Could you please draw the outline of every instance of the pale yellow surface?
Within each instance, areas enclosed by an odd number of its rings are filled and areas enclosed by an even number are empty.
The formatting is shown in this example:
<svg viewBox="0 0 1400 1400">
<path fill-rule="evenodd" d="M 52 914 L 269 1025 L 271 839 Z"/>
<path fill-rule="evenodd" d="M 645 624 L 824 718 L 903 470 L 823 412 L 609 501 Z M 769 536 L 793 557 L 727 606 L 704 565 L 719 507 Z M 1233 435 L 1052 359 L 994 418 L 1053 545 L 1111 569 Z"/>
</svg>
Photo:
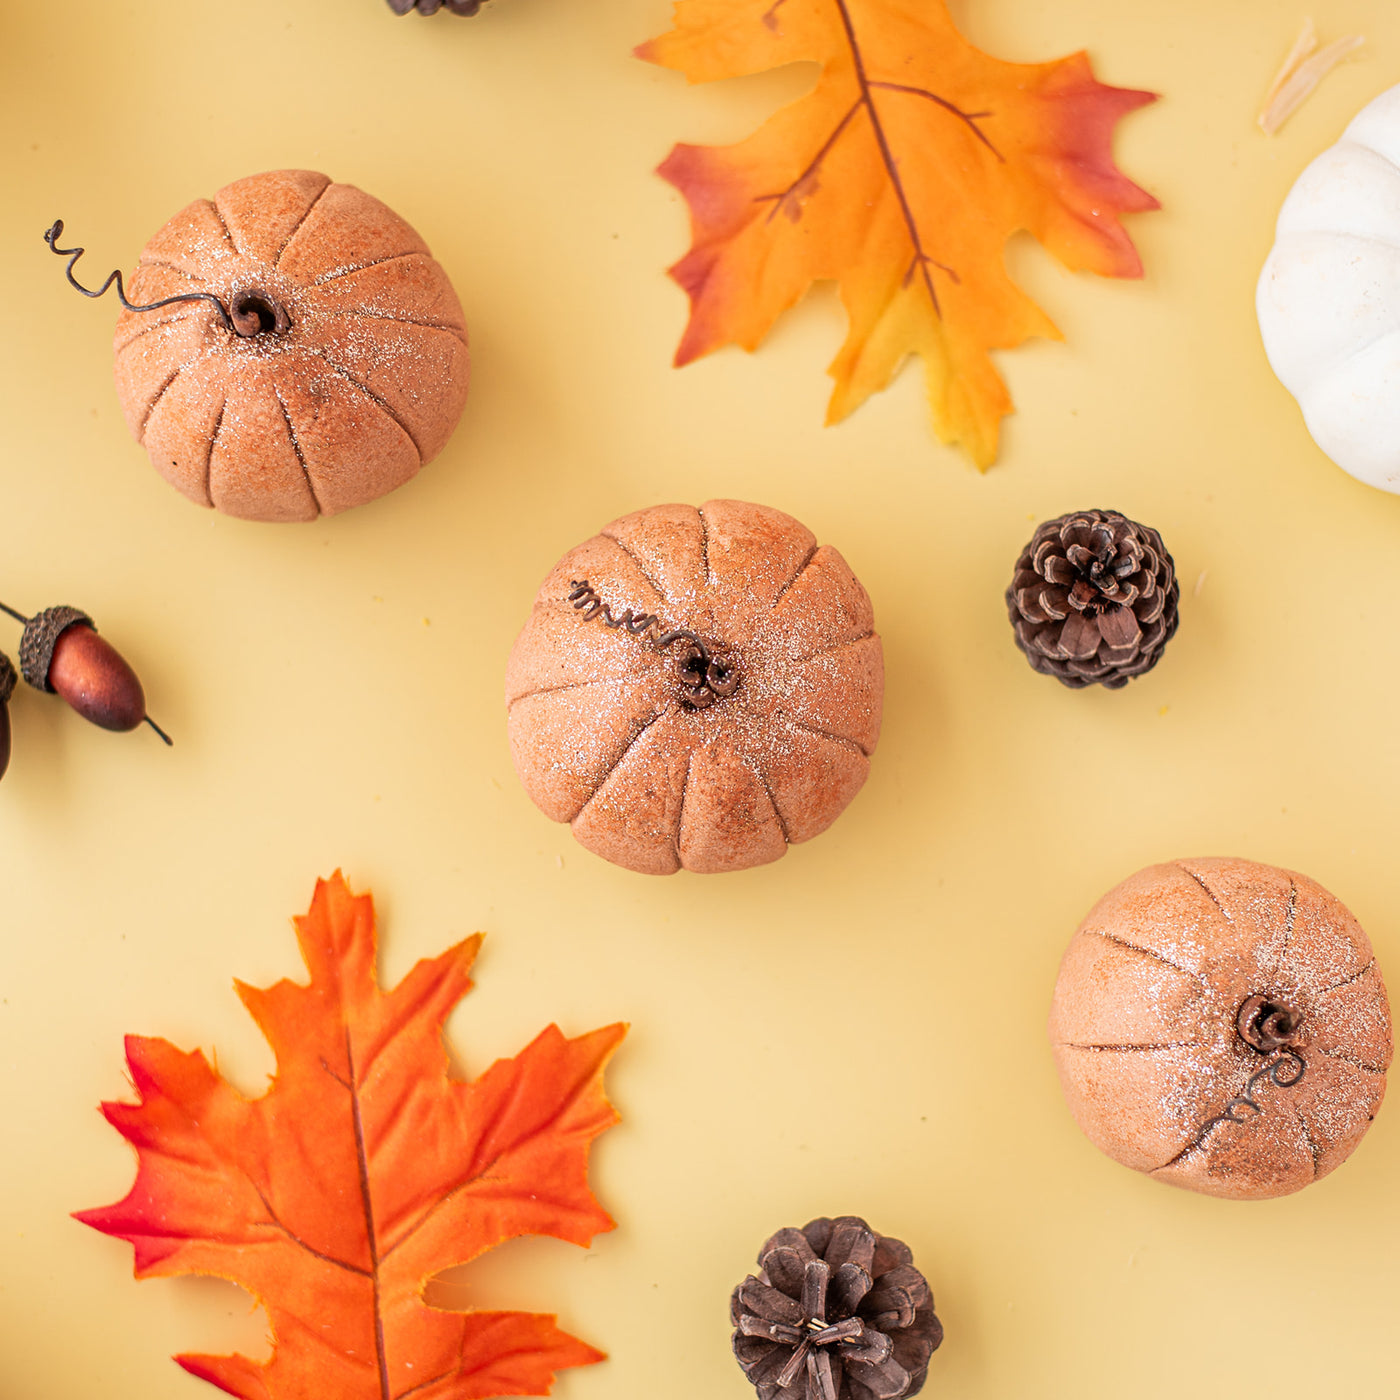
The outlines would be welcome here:
<svg viewBox="0 0 1400 1400">
<path fill-rule="evenodd" d="M 1371 40 L 1272 142 L 1252 125 L 1257 102 L 1307 9 L 1291 0 L 959 0 L 957 18 L 982 46 L 1022 60 L 1088 47 L 1104 80 L 1164 94 L 1121 126 L 1118 158 L 1165 206 L 1130 222 L 1149 274 L 1134 286 L 1068 275 L 1031 244 L 1012 249 L 1011 265 L 1068 336 L 1000 358 L 1019 409 L 985 478 L 931 438 L 915 371 L 833 431 L 820 426 L 842 320 L 833 296 L 814 295 L 761 348 L 671 370 L 685 303 L 663 270 L 687 245 L 683 205 L 651 172 L 675 140 L 735 140 L 810 79 L 798 71 L 699 89 L 628 54 L 668 22 L 668 0 L 501 0 L 478 20 L 394 18 L 381 0 L 7 0 L 0 22 L 1 598 L 19 608 L 81 604 L 135 664 L 176 746 L 90 729 L 56 700 L 21 688 L 12 705 L 16 753 L 0 791 L 0 1389 L 3 1400 L 196 1400 L 216 1393 L 167 1359 L 176 1351 L 262 1350 L 263 1319 L 232 1286 L 193 1279 L 133 1282 L 130 1250 L 67 1217 L 125 1194 L 134 1159 L 95 1105 L 126 1093 L 120 1039 L 129 1030 L 204 1048 L 239 1086 L 256 1093 L 272 1061 L 230 985 L 302 974 L 288 920 L 336 865 L 379 899 L 387 980 L 471 930 L 488 931 L 478 988 L 449 1023 L 459 1061 L 475 1072 L 555 1019 L 571 1034 L 624 1017 L 634 1026 L 609 1081 L 626 1120 L 595 1151 L 595 1187 L 620 1224 L 588 1253 L 549 1239 L 519 1242 L 454 1277 L 450 1299 L 552 1312 L 612 1360 L 560 1378 L 561 1400 L 741 1400 L 751 1393 L 728 1352 L 727 1297 L 769 1230 L 823 1213 L 857 1212 L 915 1248 L 948 1329 L 925 1394 L 959 1400 L 1179 1400 L 1183 1396 L 1395 1394 L 1400 1363 L 1400 1106 L 1386 1108 L 1350 1164 L 1298 1197 L 1254 1206 L 1187 1195 L 1117 1167 L 1081 1137 L 1062 1104 L 1043 1030 L 1058 959 L 1081 915 L 1106 888 L 1145 863 L 1186 854 L 1239 854 L 1307 871 L 1351 904 L 1400 987 L 1400 883 L 1397 874 L 1400 499 L 1358 485 L 1324 460 L 1261 354 L 1252 295 L 1283 192 L 1362 104 L 1400 79 L 1400 10 L 1389 0 L 1330 0 L 1316 9 L 1324 40 L 1360 30 Z M 510 768 L 501 695 L 504 661 L 539 580 L 562 551 L 633 508 L 725 494 L 787 509 L 844 552 L 872 593 L 889 666 L 885 733 L 867 787 L 830 832 L 771 867 L 736 876 L 651 879 L 603 865 L 532 808 Z M 472 326 L 475 381 L 460 432 L 420 480 L 381 502 L 312 526 L 253 526 L 198 510 L 160 482 L 121 423 L 110 378 L 112 307 L 72 294 L 39 234 L 62 215 L 94 282 L 189 199 L 262 168 L 300 164 L 364 186 L 414 222 L 454 278 Z M 1160 528 L 1184 579 L 1183 623 L 1160 668 L 1122 692 L 1075 693 L 1031 672 L 1012 644 L 1001 593 L 1034 521 L 1086 506 L 1114 506 Z"/>
</svg>

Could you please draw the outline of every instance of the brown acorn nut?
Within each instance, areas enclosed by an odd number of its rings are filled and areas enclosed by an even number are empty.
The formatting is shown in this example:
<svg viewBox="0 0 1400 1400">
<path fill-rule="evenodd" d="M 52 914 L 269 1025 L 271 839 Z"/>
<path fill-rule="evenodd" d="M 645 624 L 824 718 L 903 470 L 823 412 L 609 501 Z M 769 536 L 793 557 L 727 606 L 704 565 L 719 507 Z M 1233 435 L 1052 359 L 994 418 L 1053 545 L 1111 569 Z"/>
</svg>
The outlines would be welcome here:
<svg viewBox="0 0 1400 1400">
<path fill-rule="evenodd" d="M 1192 859 L 1144 868 L 1104 896 L 1089 913 L 1063 956 L 1048 1027 L 1065 1097 L 1080 1128 L 1105 1154 L 1165 1182 L 1213 1195 L 1243 1199 L 1269 1198 L 1297 1191 L 1340 1165 L 1358 1144 L 1381 1104 L 1393 1048 L 1387 993 L 1368 938 L 1346 907 L 1306 876 L 1241 859 Z"/>
<path fill-rule="evenodd" d="M 11 751 L 11 729 L 8 708 L 8 703 L 17 682 L 17 675 L 13 663 L 8 656 L 0 651 L 0 778 L 7 769 Z"/>
<path fill-rule="evenodd" d="M 506 696 L 513 763 L 530 797 L 552 820 L 569 822 L 579 843 L 614 863 L 645 873 L 731 871 L 770 862 L 831 824 L 863 785 L 879 735 L 884 685 L 883 656 L 868 595 L 840 554 L 792 518 L 772 508 L 735 501 L 709 501 L 702 506 L 664 505 L 625 516 L 564 556 L 545 580 L 507 664 Z"/>
<path fill-rule="evenodd" d="M 27 619 L 1 603 L 0 608 L 25 623 L 20 646 L 20 667 L 27 683 L 38 690 L 59 694 L 81 716 L 100 727 L 115 731 L 129 731 L 146 722 L 169 746 L 173 740 L 146 714 L 144 692 L 139 680 L 125 659 L 98 633 L 92 619 L 82 610 L 65 605 L 48 608 Z"/>
</svg>

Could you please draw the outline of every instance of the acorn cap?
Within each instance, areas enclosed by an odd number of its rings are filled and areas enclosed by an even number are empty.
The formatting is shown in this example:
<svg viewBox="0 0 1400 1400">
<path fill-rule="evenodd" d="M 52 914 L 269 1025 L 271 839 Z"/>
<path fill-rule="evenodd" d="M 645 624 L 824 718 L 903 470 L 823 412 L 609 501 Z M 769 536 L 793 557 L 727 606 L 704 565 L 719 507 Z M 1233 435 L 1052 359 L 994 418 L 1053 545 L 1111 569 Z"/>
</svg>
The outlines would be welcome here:
<svg viewBox="0 0 1400 1400">
<path fill-rule="evenodd" d="M 60 605 L 43 610 L 32 616 L 24 628 L 19 649 L 20 667 L 25 680 L 32 687 L 52 694 L 53 688 L 47 681 L 54 650 L 61 635 L 72 626 L 81 624 L 97 631 L 91 617 L 81 610 L 70 606 Z"/>
<path fill-rule="evenodd" d="M 17 680 L 17 673 L 11 659 L 4 653 L 0 651 L 0 709 L 7 704 L 14 690 Z"/>
</svg>

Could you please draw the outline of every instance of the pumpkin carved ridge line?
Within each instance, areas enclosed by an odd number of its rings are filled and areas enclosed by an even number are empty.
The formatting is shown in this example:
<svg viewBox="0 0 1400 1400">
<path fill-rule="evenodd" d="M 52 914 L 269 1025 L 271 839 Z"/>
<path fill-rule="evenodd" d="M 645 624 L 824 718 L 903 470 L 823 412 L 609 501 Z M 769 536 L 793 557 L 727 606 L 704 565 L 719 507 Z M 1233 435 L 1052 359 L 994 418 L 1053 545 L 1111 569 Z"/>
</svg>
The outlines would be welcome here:
<svg viewBox="0 0 1400 1400">
<path fill-rule="evenodd" d="M 684 824 L 685 804 L 692 772 L 695 752 L 693 746 L 687 757 L 687 766 L 682 785 L 672 842 L 677 867 L 683 865 L 680 850 L 680 843 Z"/>
<path fill-rule="evenodd" d="M 1210 1132 L 1217 1124 L 1211 1123 L 1177 1153 L 1159 1166 L 1150 1169 L 1149 1174 L 1154 1174 L 1178 1165 L 1193 1153 L 1203 1150 L 1206 1139 Z"/>
<path fill-rule="evenodd" d="M 1374 968 L 1376 960 L 1374 956 L 1360 970 L 1344 979 L 1325 988 L 1316 995 L 1319 997 L 1328 995 L 1341 989 L 1360 979 Z"/>
<path fill-rule="evenodd" d="M 1374 1075 L 1385 1075 L 1387 1070 L 1383 1067 L 1366 1063 L 1355 1057 L 1349 1055 L 1339 1049 L 1326 1049 L 1314 1046 L 1312 1048 L 1314 1053 L 1349 1064 L 1354 1068 L 1362 1072 Z"/>
<path fill-rule="evenodd" d="M 1296 923 L 1298 892 L 1296 882 L 1290 875 L 1289 886 L 1289 897 L 1285 920 L 1283 940 L 1280 953 L 1271 975 L 1275 982 L 1281 977 Z"/>
<path fill-rule="evenodd" d="M 226 395 L 220 407 L 211 436 L 203 473 L 203 488 L 207 503 L 210 508 L 215 508 L 212 492 L 212 470 L 214 455 L 224 420 L 228 402 Z"/>
<path fill-rule="evenodd" d="M 705 581 L 708 586 L 713 586 L 714 580 L 711 572 L 709 554 L 709 526 L 702 508 L 697 507 L 696 511 L 701 527 L 701 560 Z"/>
<path fill-rule="evenodd" d="M 194 318 L 204 313 L 197 308 L 192 310 L 188 309 L 162 319 L 141 324 L 129 338 L 114 348 L 114 354 L 119 356 L 138 340 L 151 332 Z"/>
<path fill-rule="evenodd" d="M 326 182 L 310 202 L 288 234 L 272 261 L 272 268 L 277 271 L 280 267 L 280 263 L 288 248 L 322 198 L 332 186 L 334 182 L 327 178 Z"/>
<path fill-rule="evenodd" d="M 1143 1044 L 1084 1043 L 1068 1041 L 1057 1043 L 1063 1048 L 1093 1052 L 1153 1052 L 1181 1048 L 1187 1048 L 1208 1043 L 1199 1039 L 1192 1040 Z"/>
<path fill-rule="evenodd" d="M 553 686 L 545 686 L 538 689 L 527 691 L 513 697 L 507 703 L 508 711 L 521 701 L 545 695 L 602 685 L 615 685 L 620 681 L 626 681 L 628 678 L 626 674 L 615 676 L 602 677 L 595 680 L 565 683 Z"/>
<path fill-rule="evenodd" d="M 324 513 L 311 476 L 286 404 L 278 388 L 274 382 L 273 390 L 285 423 L 290 443 L 303 473 L 307 488 L 318 516 Z"/>
<path fill-rule="evenodd" d="M 1148 956 L 1191 977 L 1209 989 L 1209 984 L 1204 976 L 1152 949 L 1134 943 L 1101 929 L 1087 929 L 1086 932 L 1126 949 Z"/>
<path fill-rule="evenodd" d="M 1203 877 L 1183 863 L 1177 862 L 1177 868 L 1181 870 L 1195 881 L 1205 893 L 1227 923 L 1231 925 L 1235 922 L 1232 916 L 1215 893 L 1206 882 Z"/>
<path fill-rule="evenodd" d="M 215 199 L 205 201 L 214 214 L 222 229 L 224 237 L 237 255 L 241 257 L 249 256 L 236 243 L 226 220 Z"/>
<path fill-rule="evenodd" d="M 669 601 L 661 584 L 648 572 L 641 559 L 633 549 L 617 536 L 604 531 L 602 537 L 608 539 L 624 554 L 632 560 L 638 571 L 646 582 L 663 601 Z"/>
<path fill-rule="evenodd" d="M 1207 1139 L 1212 1132 L 1227 1119 L 1218 1115 L 1207 1120 L 1190 1140 L 1174 1155 L 1159 1166 L 1151 1169 L 1149 1175 L 1178 1165 L 1193 1153 L 1203 1150 Z M 1240 1095 L 1233 1095 L 1230 1100 L 1231 1106 L 1239 1101 Z M 1258 1113 L 1262 1117 L 1263 1110 L 1259 1108 Z M 1239 1122 L 1244 1120 L 1227 1120 Z"/>
<path fill-rule="evenodd" d="M 779 602 L 792 586 L 794 586 L 812 562 L 816 555 L 820 546 L 814 541 L 792 576 L 783 584 L 774 597 L 771 607 L 776 608 Z"/>
<path fill-rule="evenodd" d="M 675 709 L 675 702 L 659 710 L 646 720 L 630 738 L 618 756 L 602 775 L 590 795 L 569 820 L 571 824 L 579 819 L 588 808 L 595 801 L 602 789 L 637 743 L 650 728 Z"/>
<path fill-rule="evenodd" d="M 317 349 L 315 353 L 329 365 L 331 369 L 364 394 L 382 410 L 402 430 L 413 446 L 419 458 L 420 468 L 424 460 L 423 450 L 411 431 L 389 404 L 352 373 L 334 362 L 325 351 Z"/>
<path fill-rule="evenodd" d="M 357 308 L 355 309 L 340 309 L 321 313 L 334 317 L 359 317 L 365 319 L 384 321 L 395 324 L 410 325 L 425 329 L 440 331 L 450 335 L 465 347 L 469 345 L 465 335 L 453 326 L 446 324 L 419 320 L 406 316 L 373 312 Z"/>
<path fill-rule="evenodd" d="M 209 280 L 191 272 L 187 269 L 169 261 L 157 259 L 150 259 L 143 256 L 138 262 L 136 269 L 137 273 L 147 268 L 173 271 L 192 283 L 199 286 L 210 286 Z"/>
<path fill-rule="evenodd" d="M 792 845 L 788 824 L 779 807 L 764 766 L 761 761 L 750 754 L 744 754 L 741 760 L 757 777 L 771 805 L 785 844 Z"/>
<path fill-rule="evenodd" d="M 1298 1106 L 1296 1100 L 1288 1100 L 1298 1121 L 1300 1129 L 1312 1159 L 1313 1173 L 1313 1180 L 1317 1180 L 1320 1174 L 1321 1164 L 1321 1150 L 1312 1136 L 1305 1118 Z"/>
<path fill-rule="evenodd" d="M 181 364 L 175 369 L 159 388 L 151 401 L 146 408 L 140 423 L 138 442 L 144 446 L 145 433 L 151 417 L 156 407 L 174 383 L 185 371 L 188 366 Z"/>
<path fill-rule="evenodd" d="M 416 250 L 412 250 L 407 252 L 391 255 L 361 264 L 337 269 L 318 278 L 311 285 L 318 288 L 333 280 L 353 275 L 377 266 L 415 257 L 431 256 Z"/>
<path fill-rule="evenodd" d="M 803 730 L 857 752 L 868 760 L 872 755 L 873 750 L 867 750 L 858 740 L 837 734 L 806 723 L 791 716 L 784 716 L 784 720 L 789 727 Z"/>
<path fill-rule="evenodd" d="M 792 663 L 795 666 L 801 666 L 813 661 L 833 654 L 841 650 L 871 640 L 877 636 L 873 629 L 857 636 L 831 645 L 795 659 Z"/>
</svg>

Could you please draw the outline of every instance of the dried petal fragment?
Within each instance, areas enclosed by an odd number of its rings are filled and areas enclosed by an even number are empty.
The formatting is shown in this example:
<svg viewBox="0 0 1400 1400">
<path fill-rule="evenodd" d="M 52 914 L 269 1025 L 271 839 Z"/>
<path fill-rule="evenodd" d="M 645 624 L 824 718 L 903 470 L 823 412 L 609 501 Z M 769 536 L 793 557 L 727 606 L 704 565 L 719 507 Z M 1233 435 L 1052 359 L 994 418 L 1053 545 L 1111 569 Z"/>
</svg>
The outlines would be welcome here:
<svg viewBox="0 0 1400 1400">
<path fill-rule="evenodd" d="M 1267 135 L 1274 135 L 1313 92 L 1326 74 L 1349 54 L 1364 44 L 1364 36 L 1354 35 L 1337 40 L 1317 52 L 1316 28 L 1310 18 L 1305 20 L 1297 39 L 1266 93 L 1257 123 Z"/>
</svg>

